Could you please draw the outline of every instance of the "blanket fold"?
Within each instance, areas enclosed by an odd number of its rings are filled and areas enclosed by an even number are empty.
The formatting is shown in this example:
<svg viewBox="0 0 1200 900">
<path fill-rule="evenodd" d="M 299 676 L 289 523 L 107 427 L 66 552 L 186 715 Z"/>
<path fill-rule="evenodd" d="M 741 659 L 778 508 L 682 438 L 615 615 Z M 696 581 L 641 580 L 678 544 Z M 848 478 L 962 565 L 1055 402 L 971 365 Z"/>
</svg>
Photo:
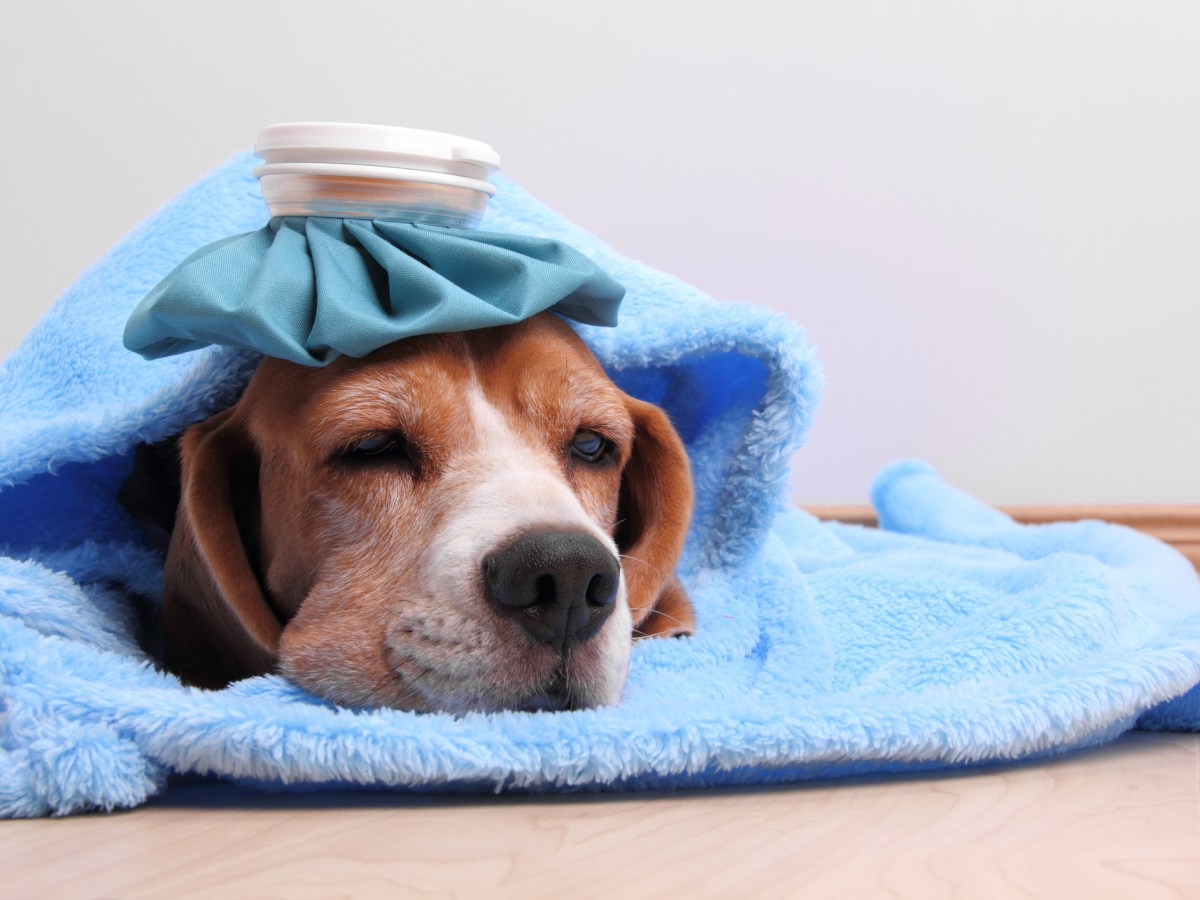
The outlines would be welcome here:
<svg viewBox="0 0 1200 900">
<path fill-rule="evenodd" d="M 269 221 L 245 153 L 216 169 L 142 224 L 74 284 L 0 368 L 0 716 L 0 816 L 29 816 L 134 806 L 168 787 L 171 773 L 202 773 L 269 786 L 351 785 L 440 791 L 594 789 L 756 783 L 1037 757 L 1109 740 L 1130 727 L 1200 729 L 1200 582 L 1187 562 L 1163 543 L 1099 521 L 1024 527 L 946 484 L 925 463 L 900 462 L 882 472 L 872 490 L 882 529 L 820 522 L 786 504 L 789 460 L 807 433 L 822 386 L 813 346 L 795 325 L 758 307 L 717 302 L 677 280 L 623 257 L 503 179 L 481 227 L 492 233 L 569 244 L 627 288 L 619 329 L 572 323 L 623 390 L 665 407 L 684 439 L 696 476 L 697 509 L 680 570 L 696 606 L 699 630 L 693 638 L 636 644 L 626 696 L 618 707 L 574 712 L 448 715 L 337 708 L 274 676 L 247 679 L 219 692 L 193 689 L 154 669 L 136 637 L 158 598 L 162 564 L 114 500 L 135 444 L 168 436 L 235 401 L 259 358 L 251 351 L 218 346 L 147 362 L 122 347 L 122 330 L 131 311 L 163 277 L 198 248 Z"/>
</svg>

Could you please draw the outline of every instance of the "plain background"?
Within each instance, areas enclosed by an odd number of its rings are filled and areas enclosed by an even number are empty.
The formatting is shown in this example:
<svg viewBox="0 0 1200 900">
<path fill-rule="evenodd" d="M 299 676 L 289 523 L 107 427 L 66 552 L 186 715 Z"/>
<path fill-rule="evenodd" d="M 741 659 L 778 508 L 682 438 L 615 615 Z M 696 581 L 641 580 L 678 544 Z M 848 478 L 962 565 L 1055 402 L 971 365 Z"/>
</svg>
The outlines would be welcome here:
<svg viewBox="0 0 1200 900">
<path fill-rule="evenodd" d="M 878 466 L 903 455 L 927 458 L 955 483 L 993 502 L 1200 501 L 1200 302 L 1200 3 L 608 3 L 603 4 L 291 2 L 28 4 L 8 6 L 0 39 L 3 192 L 0 351 L 6 354 L 60 291 L 130 228 L 189 182 L 252 141 L 265 123 L 293 120 L 365 121 L 445 130 L 488 141 L 501 153 L 507 175 L 623 252 L 681 277 L 714 295 L 782 309 L 807 328 L 819 346 L 829 385 L 808 446 L 797 456 L 793 479 L 797 500 L 863 501 Z"/>
</svg>

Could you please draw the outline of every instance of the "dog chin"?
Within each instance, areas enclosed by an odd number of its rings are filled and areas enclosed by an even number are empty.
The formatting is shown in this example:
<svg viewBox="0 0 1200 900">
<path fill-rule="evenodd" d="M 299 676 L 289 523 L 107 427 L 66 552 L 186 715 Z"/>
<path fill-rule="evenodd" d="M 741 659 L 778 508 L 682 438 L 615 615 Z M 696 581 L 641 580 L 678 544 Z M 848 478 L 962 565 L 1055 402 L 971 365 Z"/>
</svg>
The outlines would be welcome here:
<svg viewBox="0 0 1200 900">
<path fill-rule="evenodd" d="M 559 664 L 548 677 L 524 692 L 493 693 L 486 690 L 438 689 L 431 685 L 420 690 L 421 697 L 413 697 L 410 692 L 403 708 L 424 712 L 442 712 L 454 715 L 464 715 L 472 713 L 494 713 L 508 711 L 533 712 L 574 711 L 616 705 L 620 700 L 624 678 L 602 677 L 598 679 L 587 679 L 571 673 L 569 664 Z M 399 705 L 385 701 L 381 705 Z"/>
<path fill-rule="evenodd" d="M 450 697 L 435 702 L 427 711 L 448 713 L 452 715 L 464 715 L 474 713 L 525 712 L 553 712 L 587 710 L 599 707 L 616 705 L 621 697 L 601 697 L 548 687 L 518 698 L 462 697 Z"/>
<path fill-rule="evenodd" d="M 481 672 L 465 684 L 462 678 L 425 669 L 422 675 L 405 683 L 405 660 L 394 668 L 397 678 L 392 691 L 380 691 L 369 705 L 397 708 L 420 712 L 442 712 L 457 715 L 510 711 L 539 712 L 585 710 L 619 703 L 628 670 L 630 646 L 626 640 L 623 647 L 610 645 L 606 648 L 597 643 L 582 644 L 557 661 L 539 660 L 544 665 L 536 665 L 534 660 L 542 654 L 532 653 L 520 665 L 503 672 Z"/>
</svg>

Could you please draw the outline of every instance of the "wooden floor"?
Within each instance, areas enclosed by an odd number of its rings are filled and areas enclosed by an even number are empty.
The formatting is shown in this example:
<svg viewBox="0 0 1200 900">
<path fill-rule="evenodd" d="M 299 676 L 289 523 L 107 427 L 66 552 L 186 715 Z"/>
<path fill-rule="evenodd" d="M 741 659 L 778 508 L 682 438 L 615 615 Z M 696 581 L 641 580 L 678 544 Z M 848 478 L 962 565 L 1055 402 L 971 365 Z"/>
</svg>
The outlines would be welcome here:
<svg viewBox="0 0 1200 900">
<path fill-rule="evenodd" d="M 174 785 L 165 798 L 133 812 L 49 820 L 0 822 L 0 897 L 494 897 L 770 897 L 903 897 L 1200 898 L 1200 736 L 1131 733 L 1114 744 L 1042 764 L 1015 765 L 935 776 L 843 781 L 785 787 L 571 797 L 416 798 L 383 793 L 266 795 L 217 784 Z"/>
</svg>

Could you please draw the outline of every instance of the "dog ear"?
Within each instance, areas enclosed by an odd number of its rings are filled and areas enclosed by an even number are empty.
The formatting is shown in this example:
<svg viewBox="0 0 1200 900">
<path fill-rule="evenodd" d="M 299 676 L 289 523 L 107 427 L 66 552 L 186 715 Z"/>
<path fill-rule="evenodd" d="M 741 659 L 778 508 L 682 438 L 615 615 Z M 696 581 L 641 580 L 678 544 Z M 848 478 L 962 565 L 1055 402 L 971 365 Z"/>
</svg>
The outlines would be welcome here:
<svg viewBox="0 0 1200 900">
<path fill-rule="evenodd" d="M 636 426 L 632 454 L 622 474 L 616 540 L 622 556 L 635 637 L 687 635 L 694 631 L 694 609 L 674 570 L 681 553 L 691 518 L 693 491 L 688 458 L 682 442 L 665 413 L 656 406 L 626 396 L 626 405 Z"/>
<path fill-rule="evenodd" d="M 179 435 L 154 443 L 135 446 L 129 474 L 118 491 L 117 499 L 141 528 L 145 542 L 150 546 L 165 554 L 169 546 L 180 496 L 178 447 Z"/>
<path fill-rule="evenodd" d="M 253 444 L 233 407 L 189 428 L 180 439 L 180 500 L 164 572 L 163 620 L 166 667 L 192 685 L 217 689 L 235 680 L 272 671 L 282 626 L 266 600 L 253 567 L 254 554 L 246 549 L 257 545 L 258 515 L 258 464 Z"/>
</svg>

